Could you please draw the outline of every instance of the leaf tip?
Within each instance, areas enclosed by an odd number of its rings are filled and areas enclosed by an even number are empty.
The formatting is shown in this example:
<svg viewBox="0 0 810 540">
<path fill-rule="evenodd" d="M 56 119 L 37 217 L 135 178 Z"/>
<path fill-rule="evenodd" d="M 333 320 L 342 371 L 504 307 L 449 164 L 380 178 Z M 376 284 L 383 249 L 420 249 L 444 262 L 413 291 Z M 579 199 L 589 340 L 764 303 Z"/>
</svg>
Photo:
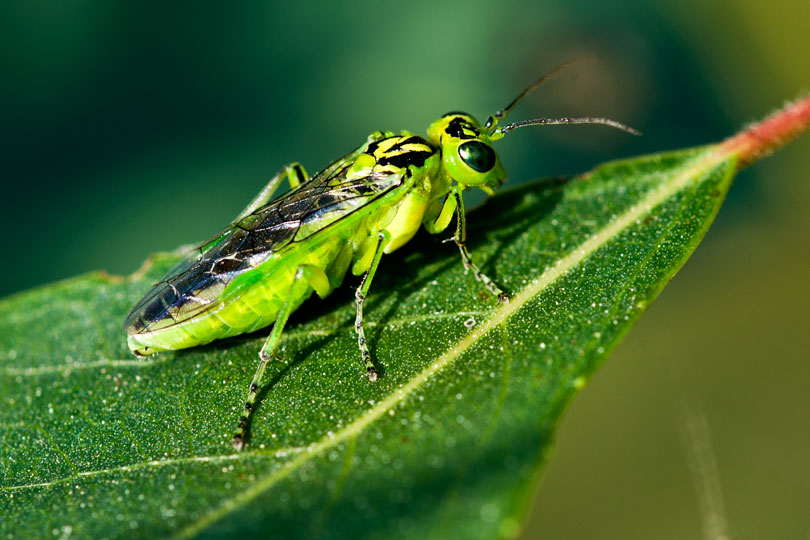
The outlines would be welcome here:
<svg viewBox="0 0 810 540">
<path fill-rule="evenodd" d="M 768 156 L 776 150 L 801 134 L 810 127 L 810 94 L 786 104 L 786 105 L 760 122 L 753 124 L 743 131 L 725 140 L 720 146 L 721 152 L 737 155 L 739 162 L 738 167 L 743 168 L 758 160 Z"/>
</svg>

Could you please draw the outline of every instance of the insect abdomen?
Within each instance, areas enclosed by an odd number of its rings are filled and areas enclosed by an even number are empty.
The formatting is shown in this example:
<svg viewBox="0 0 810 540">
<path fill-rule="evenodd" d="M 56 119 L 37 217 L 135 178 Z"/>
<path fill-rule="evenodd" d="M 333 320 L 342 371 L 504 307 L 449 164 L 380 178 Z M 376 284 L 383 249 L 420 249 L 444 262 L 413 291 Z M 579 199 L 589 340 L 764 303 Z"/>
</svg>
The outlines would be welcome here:
<svg viewBox="0 0 810 540">
<path fill-rule="evenodd" d="M 206 344 L 214 340 L 257 330 L 273 323 L 288 295 L 299 265 L 308 264 L 322 268 L 332 268 L 346 242 L 334 241 L 327 243 L 323 242 L 305 249 L 298 245 L 292 250 L 271 259 L 255 269 L 238 277 L 247 283 L 239 286 L 234 280 L 235 290 L 225 289 L 215 307 L 187 320 L 156 329 L 130 333 L 128 337 L 129 348 L 137 354 L 146 355 L 161 351 L 181 349 Z M 333 288 L 339 284 L 346 270 L 347 262 L 331 272 L 330 279 Z M 308 288 L 305 293 L 291 299 L 295 309 L 311 295 L 312 290 Z"/>
</svg>

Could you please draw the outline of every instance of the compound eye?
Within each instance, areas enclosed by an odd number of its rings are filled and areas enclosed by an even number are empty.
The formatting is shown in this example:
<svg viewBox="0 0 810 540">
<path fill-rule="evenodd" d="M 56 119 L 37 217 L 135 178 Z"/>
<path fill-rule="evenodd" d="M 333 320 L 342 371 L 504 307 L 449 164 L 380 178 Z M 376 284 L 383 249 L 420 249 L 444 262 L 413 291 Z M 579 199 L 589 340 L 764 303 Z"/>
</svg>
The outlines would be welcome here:
<svg viewBox="0 0 810 540">
<path fill-rule="evenodd" d="M 458 146 L 458 153 L 462 160 L 469 166 L 476 171 L 482 173 L 487 172 L 494 167 L 496 159 L 495 153 L 491 147 L 479 141 L 467 141 Z"/>
</svg>

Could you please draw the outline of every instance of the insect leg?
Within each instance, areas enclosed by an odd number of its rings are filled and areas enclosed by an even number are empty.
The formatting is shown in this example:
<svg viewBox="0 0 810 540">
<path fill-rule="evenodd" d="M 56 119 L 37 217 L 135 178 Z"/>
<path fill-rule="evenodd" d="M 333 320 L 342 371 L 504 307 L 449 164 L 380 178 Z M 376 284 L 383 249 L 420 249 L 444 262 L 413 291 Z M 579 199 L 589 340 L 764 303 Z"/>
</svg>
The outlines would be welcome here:
<svg viewBox="0 0 810 540">
<path fill-rule="evenodd" d="M 232 439 L 232 443 L 236 450 L 241 450 L 244 445 L 244 438 L 248 425 L 250 417 L 253 411 L 262 376 L 269 361 L 277 357 L 275 353 L 285 325 L 290 315 L 300 302 L 301 297 L 307 294 L 307 287 L 311 286 L 307 279 L 307 269 L 303 266 L 299 266 L 285 301 L 278 313 L 272 330 L 259 353 L 259 363 L 255 374 L 249 387 L 248 395 L 243 408 L 243 412 L 239 419 L 237 429 Z"/>
<path fill-rule="evenodd" d="M 455 199 L 456 205 L 457 225 L 453 240 L 459 248 L 462 257 L 465 270 L 472 270 L 473 274 L 477 280 L 481 281 L 490 292 L 497 297 L 499 302 L 504 303 L 508 302 L 508 296 L 489 278 L 474 264 L 465 244 L 466 236 L 466 227 L 465 214 L 461 189 L 457 186 L 452 186 L 451 195 Z"/>
<path fill-rule="evenodd" d="M 363 305 L 372 281 L 386 246 L 390 240 L 391 234 L 384 230 L 378 233 L 378 241 L 372 261 L 361 282 L 356 291 L 356 299 L 357 313 L 355 327 L 358 337 L 358 343 L 369 380 L 373 382 L 377 379 L 378 373 L 375 368 L 367 344 L 364 330 L 363 311 Z"/>
<path fill-rule="evenodd" d="M 235 221 L 241 220 L 269 202 L 273 194 L 285 177 L 288 179 L 290 187 L 294 188 L 304 182 L 308 177 L 306 172 L 299 162 L 293 162 L 283 167 L 277 174 L 272 177 L 266 185 L 237 217 Z"/>
<path fill-rule="evenodd" d="M 370 134 L 367 138 L 367 144 L 377 140 L 388 137 L 393 136 L 395 132 L 389 131 L 382 131 L 378 130 Z"/>
<path fill-rule="evenodd" d="M 424 215 L 423 220 L 423 225 L 430 234 L 436 234 L 445 230 L 449 225 L 456 211 L 457 203 L 455 196 L 448 194 L 443 203 L 439 201 L 435 201 Z"/>
</svg>

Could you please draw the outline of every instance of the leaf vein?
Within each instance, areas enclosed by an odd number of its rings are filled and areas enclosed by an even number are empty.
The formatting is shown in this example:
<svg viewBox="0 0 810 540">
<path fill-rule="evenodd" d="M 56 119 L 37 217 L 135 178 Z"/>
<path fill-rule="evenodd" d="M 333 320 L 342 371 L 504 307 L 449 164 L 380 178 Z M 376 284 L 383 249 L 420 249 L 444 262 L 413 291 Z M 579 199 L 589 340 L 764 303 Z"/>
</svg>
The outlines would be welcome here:
<svg viewBox="0 0 810 540">
<path fill-rule="evenodd" d="M 285 447 L 268 452 L 264 451 L 246 452 L 235 454 L 208 456 L 199 456 L 171 459 L 155 460 L 116 467 L 78 472 L 74 474 L 49 481 L 15 485 L 11 486 L 0 486 L 0 492 L 11 492 L 16 490 L 55 486 L 78 479 L 103 475 L 135 471 L 152 467 L 158 467 L 191 463 L 215 463 L 239 460 L 254 457 L 283 457 L 304 452 L 306 448 L 296 447 Z"/>
</svg>

